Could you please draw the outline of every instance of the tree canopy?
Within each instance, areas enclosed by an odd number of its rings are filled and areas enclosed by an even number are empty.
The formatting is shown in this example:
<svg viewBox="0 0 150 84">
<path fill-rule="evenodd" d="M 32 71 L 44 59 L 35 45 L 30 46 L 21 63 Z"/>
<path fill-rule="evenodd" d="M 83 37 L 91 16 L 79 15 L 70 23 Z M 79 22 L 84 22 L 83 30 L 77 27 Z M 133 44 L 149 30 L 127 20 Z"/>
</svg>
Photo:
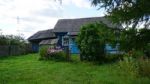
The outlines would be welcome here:
<svg viewBox="0 0 150 84">
<path fill-rule="evenodd" d="M 103 42 L 100 42 L 99 28 L 97 24 L 90 24 L 82 26 L 81 30 L 77 38 L 78 48 L 79 46 L 81 59 L 82 60 L 94 61 L 98 60 L 103 57 L 103 49 L 104 45 Z M 101 46 L 102 48 L 99 47 Z"/>
<path fill-rule="evenodd" d="M 120 37 L 119 41 L 120 45 L 120 49 L 128 52 L 129 51 L 133 49 L 137 50 L 141 50 L 141 51 L 145 50 L 145 48 L 149 45 L 150 41 L 150 37 L 149 39 L 150 35 L 150 29 L 140 29 L 138 30 L 136 29 L 129 28 L 127 29 L 122 30 L 121 34 L 120 32 Z"/>
<path fill-rule="evenodd" d="M 113 22 L 114 21 L 116 23 L 120 23 L 128 25 L 132 25 L 132 28 L 135 28 L 138 24 L 139 22 L 140 24 L 143 23 L 145 27 L 145 28 L 149 28 L 150 24 L 150 0 L 90 0 L 94 6 L 99 6 L 101 8 L 105 8 L 105 9 L 107 12 L 107 16 L 111 18 Z"/>
<path fill-rule="evenodd" d="M 101 22 L 97 23 L 84 25 L 82 26 L 80 31 L 77 37 L 77 43 L 80 50 L 80 54 L 81 60 L 95 61 L 99 61 L 100 62 L 104 61 L 105 51 L 105 44 L 111 42 L 111 41 L 115 36 L 115 35 L 111 28 L 107 27 L 107 25 L 106 25 Z"/>
<path fill-rule="evenodd" d="M 10 35 L 0 35 L 0 45 L 24 45 L 25 43 L 25 39 L 24 38 L 20 36 Z"/>
</svg>

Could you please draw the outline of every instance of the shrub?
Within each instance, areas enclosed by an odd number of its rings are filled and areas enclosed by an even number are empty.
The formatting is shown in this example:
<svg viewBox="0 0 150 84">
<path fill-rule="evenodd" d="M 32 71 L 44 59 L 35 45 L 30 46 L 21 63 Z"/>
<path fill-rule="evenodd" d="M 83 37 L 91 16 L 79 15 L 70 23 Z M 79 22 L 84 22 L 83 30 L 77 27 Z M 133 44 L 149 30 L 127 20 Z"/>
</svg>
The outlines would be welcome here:
<svg viewBox="0 0 150 84">
<path fill-rule="evenodd" d="M 99 60 L 97 59 L 101 57 L 100 56 L 102 57 L 103 56 L 103 52 L 100 51 L 103 51 L 104 48 L 102 47 L 102 48 L 101 50 L 101 46 L 103 46 L 103 45 L 100 44 L 100 38 L 98 29 L 97 25 L 93 24 L 89 24 L 84 26 L 81 28 L 81 29 L 80 33 L 77 38 L 78 48 L 79 46 L 80 52 L 81 60 L 85 60 L 92 61 Z"/>
<path fill-rule="evenodd" d="M 58 51 L 60 52 L 52 52 L 47 55 L 47 59 L 58 61 L 65 61 L 66 59 L 66 57 L 64 56 L 66 56 L 64 52 L 62 51 Z"/>
<path fill-rule="evenodd" d="M 145 54 L 141 51 L 137 50 L 135 50 L 134 49 L 128 53 L 128 55 L 129 53 L 131 57 L 132 55 L 132 57 L 137 59 L 143 57 L 144 55 Z"/>
<path fill-rule="evenodd" d="M 134 77 L 139 76 L 145 76 L 150 77 L 150 60 L 149 59 L 145 59 L 141 56 L 140 60 L 139 58 L 134 58 L 133 55 L 129 54 L 125 54 L 123 60 L 120 60 L 119 63 L 119 67 L 125 74 L 130 75 Z"/>
<path fill-rule="evenodd" d="M 106 42 L 107 43 L 112 44 L 113 40 L 116 38 L 115 33 L 115 31 L 113 30 L 105 24 L 103 22 L 99 22 L 97 23 L 89 24 L 82 26 L 82 27 L 78 35 L 77 40 L 78 47 L 80 50 L 80 57 L 81 61 L 84 60 L 90 61 L 103 62 L 105 58 L 105 50 L 104 50 Z"/>
<path fill-rule="evenodd" d="M 144 53 L 146 57 L 150 58 L 150 43 L 148 43 L 145 47 Z"/>
<path fill-rule="evenodd" d="M 130 57 L 124 57 L 122 61 L 121 59 L 119 62 L 119 68 L 127 75 L 133 76 L 134 77 L 138 76 L 138 65 L 134 58 Z"/>
<path fill-rule="evenodd" d="M 47 59 L 48 51 L 48 46 L 41 46 L 39 51 L 40 57 L 40 59 Z"/>
<path fill-rule="evenodd" d="M 150 77 L 150 60 L 148 59 L 143 60 L 145 59 L 143 59 L 139 61 L 139 74 L 142 76 L 146 76 Z"/>
<path fill-rule="evenodd" d="M 49 46 L 42 46 L 40 49 L 40 60 L 44 59 L 45 60 L 49 60 L 62 61 L 66 60 L 66 56 L 65 58 L 66 55 L 62 49 L 52 49 L 47 47 Z"/>
<path fill-rule="evenodd" d="M 107 54 L 105 57 L 105 61 L 107 62 L 111 62 L 118 61 L 122 59 L 123 59 L 123 55 L 121 54 Z"/>
</svg>

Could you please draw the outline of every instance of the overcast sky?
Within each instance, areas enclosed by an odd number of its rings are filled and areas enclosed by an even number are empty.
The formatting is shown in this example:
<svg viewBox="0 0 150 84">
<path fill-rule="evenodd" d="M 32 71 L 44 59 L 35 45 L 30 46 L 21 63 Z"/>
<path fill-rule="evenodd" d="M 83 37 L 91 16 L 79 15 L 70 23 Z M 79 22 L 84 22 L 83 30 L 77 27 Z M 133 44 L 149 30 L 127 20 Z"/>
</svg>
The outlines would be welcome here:
<svg viewBox="0 0 150 84">
<path fill-rule="evenodd" d="M 90 1 L 88 0 L 62 0 L 62 4 L 59 3 L 54 0 L 0 0 L 0 32 L 2 32 L 4 34 L 14 34 L 16 35 L 23 34 L 24 37 L 27 38 L 36 32 L 40 30 L 51 29 L 54 27 L 58 19 L 67 18 L 76 18 L 93 17 L 104 16 L 104 11 L 102 10 L 96 10 L 99 8 L 93 7 L 92 8 Z"/>
</svg>

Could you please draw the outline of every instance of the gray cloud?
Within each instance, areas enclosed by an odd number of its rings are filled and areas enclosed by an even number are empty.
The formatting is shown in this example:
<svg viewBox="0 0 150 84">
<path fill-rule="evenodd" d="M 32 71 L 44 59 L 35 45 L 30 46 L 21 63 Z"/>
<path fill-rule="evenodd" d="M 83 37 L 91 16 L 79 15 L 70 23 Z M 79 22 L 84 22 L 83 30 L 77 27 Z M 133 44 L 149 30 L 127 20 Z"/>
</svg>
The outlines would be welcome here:
<svg viewBox="0 0 150 84">
<path fill-rule="evenodd" d="M 37 31 L 37 27 L 32 25 L 27 25 L 23 28 L 19 30 L 22 32 L 26 32 L 30 33 L 35 31 L 36 29 Z"/>
<path fill-rule="evenodd" d="M 22 21 L 31 22 L 42 23 L 46 22 L 44 21 L 41 19 L 40 19 L 33 17 L 20 17 L 21 22 Z"/>
<path fill-rule="evenodd" d="M 0 4 L 5 4 L 10 3 L 15 1 L 13 0 L 1 0 Z"/>
<path fill-rule="evenodd" d="M 62 10 L 60 9 L 56 9 L 48 8 L 44 8 L 38 11 L 34 12 L 35 15 L 47 17 L 62 17 Z"/>
</svg>

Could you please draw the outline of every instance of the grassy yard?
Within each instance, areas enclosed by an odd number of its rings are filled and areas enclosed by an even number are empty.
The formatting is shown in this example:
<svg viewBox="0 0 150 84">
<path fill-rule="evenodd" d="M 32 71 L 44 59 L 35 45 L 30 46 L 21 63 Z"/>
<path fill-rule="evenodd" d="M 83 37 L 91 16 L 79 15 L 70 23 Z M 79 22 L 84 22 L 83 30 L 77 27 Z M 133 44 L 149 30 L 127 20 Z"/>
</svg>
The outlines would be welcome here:
<svg viewBox="0 0 150 84">
<path fill-rule="evenodd" d="M 134 78 L 127 75 L 129 73 L 126 73 L 126 75 L 120 71 L 116 68 L 116 64 L 111 64 L 95 65 L 88 63 L 77 61 L 77 57 L 74 56 L 75 59 L 76 57 L 76 61 L 70 63 L 66 62 L 45 61 L 39 61 L 38 58 L 39 58 L 38 54 L 30 54 L 28 55 L 20 56 L 16 56 L 4 58 L 0 58 L 0 84 L 150 84 L 150 79 L 146 78 Z"/>
</svg>

